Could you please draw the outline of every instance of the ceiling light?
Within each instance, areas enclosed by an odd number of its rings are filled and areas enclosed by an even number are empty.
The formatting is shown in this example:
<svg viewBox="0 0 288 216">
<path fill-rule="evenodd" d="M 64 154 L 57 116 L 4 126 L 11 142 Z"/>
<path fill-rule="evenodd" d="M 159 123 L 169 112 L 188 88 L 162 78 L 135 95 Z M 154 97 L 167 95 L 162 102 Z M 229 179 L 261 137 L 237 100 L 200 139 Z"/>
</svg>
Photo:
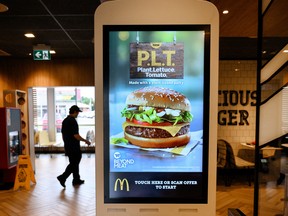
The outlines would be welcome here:
<svg viewBox="0 0 288 216">
<path fill-rule="evenodd" d="M 222 14 L 223 13 L 224 14 L 228 14 L 230 12 L 227 10 L 223 10 Z"/>
<path fill-rule="evenodd" d="M 56 51 L 54 50 L 50 50 L 50 54 L 56 54 Z"/>
<path fill-rule="evenodd" d="M 288 50 L 284 50 L 283 53 L 288 53 Z"/>
<path fill-rule="evenodd" d="M 0 4 L 0 12 L 4 12 L 8 11 L 8 7 L 5 5 L 1 3 Z"/>
<path fill-rule="evenodd" d="M 26 32 L 25 37 L 30 38 L 35 38 L 35 35 L 31 33 L 27 33 Z"/>
</svg>

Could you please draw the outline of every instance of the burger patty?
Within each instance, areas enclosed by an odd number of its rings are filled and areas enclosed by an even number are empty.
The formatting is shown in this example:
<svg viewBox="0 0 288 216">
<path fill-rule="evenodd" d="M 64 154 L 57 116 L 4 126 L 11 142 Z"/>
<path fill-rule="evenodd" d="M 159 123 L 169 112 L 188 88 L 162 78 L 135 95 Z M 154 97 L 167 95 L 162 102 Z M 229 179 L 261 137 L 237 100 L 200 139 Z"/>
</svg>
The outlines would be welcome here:
<svg viewBox="0 0 288 216">
<path fill-rule="evenodd" d="M 131 135 L 139 137 L 148 138 L 168 138 L 173 136 L 168 132 L 166 130 L 155 128 L 138 127 L 132 126 L 128 126 L 125 128 L 125 132 Z M 175 136 L 180 136 L 188 133 L 190 129 L 190 125 L 189 124 L 187 125 L 182 127 L 179 131 Z"/>
</svg>

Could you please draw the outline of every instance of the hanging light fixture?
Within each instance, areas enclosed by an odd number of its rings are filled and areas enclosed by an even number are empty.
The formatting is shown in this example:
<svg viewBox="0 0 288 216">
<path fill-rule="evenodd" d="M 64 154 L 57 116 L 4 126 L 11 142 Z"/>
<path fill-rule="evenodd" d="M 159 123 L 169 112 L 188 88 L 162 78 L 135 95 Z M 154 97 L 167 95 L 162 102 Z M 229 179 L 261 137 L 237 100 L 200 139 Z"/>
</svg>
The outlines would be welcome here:
<svg viewBox="0 0 288 216">
<path fill-rule="evenodd" d="M 5 5 L 1 3 L 0 4 L 0 12 L 4 12 L 8 11 L 8 7 Z"/>
</svg>

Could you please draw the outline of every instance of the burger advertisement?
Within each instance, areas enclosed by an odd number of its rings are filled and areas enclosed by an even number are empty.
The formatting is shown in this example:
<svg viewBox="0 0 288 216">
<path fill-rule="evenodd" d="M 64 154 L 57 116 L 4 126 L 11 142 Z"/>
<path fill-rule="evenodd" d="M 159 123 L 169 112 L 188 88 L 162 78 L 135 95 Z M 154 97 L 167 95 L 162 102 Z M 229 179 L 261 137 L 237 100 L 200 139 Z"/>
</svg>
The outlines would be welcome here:
<svg viewBox="0 0 288 216">
<path fill-rule="evenodd" d="M 127 106 L 122 110 L 122 116 L 126 118 L 126 122 L 123 123 L 124 137 L 128 142 L 134 145 L 145 148 L 170 148 L 179 147 L 187 144 L 190 140 L 190 121 L 192 121 L 192 116 L 190 112 L 190 103 L 185 96 L 173 90 L 164 88 L 154 87 L 147 87 L 136 90 L 127 96 L 126 102 Z"/>
<path fill-rule="evenodd" d="M 150 26 L 142 26 L 141 31 L 135 26 L 116 26 L 108 26 L 104 28 L 104 34 L 106 41 L 104 48 L 104 84 L 107 91 L 104 97 L 104 109 L 106 113 L 104 117 L 104 169 L 105 195 L 104 202 L 109 203 L 207 203 L 208 148 L 209 112 L 209 97 L 207 89 L 209 89 L 209 57 L 208 53 L 209 29 L 205 26 L 186 26 L 161 26 L 157 32 Z"/>
</svg>

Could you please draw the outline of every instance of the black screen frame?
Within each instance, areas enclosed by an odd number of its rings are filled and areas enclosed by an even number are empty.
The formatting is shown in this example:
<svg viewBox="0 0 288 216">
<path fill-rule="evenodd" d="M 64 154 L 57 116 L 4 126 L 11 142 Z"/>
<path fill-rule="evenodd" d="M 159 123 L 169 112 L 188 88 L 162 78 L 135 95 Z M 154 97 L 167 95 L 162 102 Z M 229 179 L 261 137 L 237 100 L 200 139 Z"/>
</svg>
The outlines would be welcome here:
<svg viewBox="0 0 288 216">
<path fill-rule="evenodd" d="M 171 203 L 194 204 L 208 204 L 208 186 L 209 142 L 209 136 L 210 132 L 209 128 L 210 106 L 210 63 L 211 29 L 211 25 L 207 24 L 192 24 L 182 25 L 172 24 L 170 25 L 103 25 L 103 99 L 104 121 L 103 119 L 104 137 L 104 147 L 103 151 L 104 157 L 104 203 L 144 203 L 157 204 Z M 203 113 L 203 143 L 208 143 L 203 146 L 203 167 L 201 189 L 202 193 L 202 197 L 181 198 L 181 194 L 176 198 L 154 197 L 112 198 L 109 197 L 110 184 L 109 183 L 110 167 L 109 163 L 110 161 L 109 144 L 110 128 L 109 121 L 110 123 L 109 104 L 109 70 L 110 72 L 109 63 L 109 32 L 113 31 L 205 31 L 204 42 L 204 85 L 205 87 L 203 91 L 204 96 Z M 192 190 L 190 194 L 193 194 Z"/>
</svg>

